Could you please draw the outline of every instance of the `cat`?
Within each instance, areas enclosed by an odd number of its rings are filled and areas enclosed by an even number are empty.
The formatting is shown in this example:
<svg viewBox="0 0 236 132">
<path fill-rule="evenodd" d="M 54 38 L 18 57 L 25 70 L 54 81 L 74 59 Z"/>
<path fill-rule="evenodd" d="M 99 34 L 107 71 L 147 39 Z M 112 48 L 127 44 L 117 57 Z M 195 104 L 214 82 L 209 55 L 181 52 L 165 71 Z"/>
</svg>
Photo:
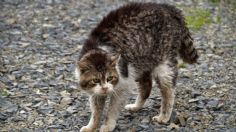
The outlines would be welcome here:
<svg viewBox="0 0 236 132">
<path fill-rule="evenodd" d="M 160 111 L 159 115 L 153 117 L 152 120 L 161 123 L 166 123 L 169 121 L 173 108 L 175 96 L 175 87 L 178 70 L 177 67 L 177 58 L 180 57 L 185 62 L 192 64 L 197 62 L 198 56 L 197 50 L 193 47 L 193 40 L 189 31 L 186 25 L 184 17 L 181 11 L 175 7 L 167 4 L 147 3 L 138 3 L 134 2 L 122 6 L 117 9 L 110 12 L 91 32 L 84 44 L 80 52 L 79 58 L 76 64 L 76 71 L 81 89 L 87 92 L 90 96 L 90 105 L 92 114 L 88 125 L 81 128 L 80 132 L 88 132 L 95 131 L 99 127 L 99 123 L 104 106 L 106 98 L 110 96 L 110 102 L 105 123 L 100 130 L 102 132 L 114 130 L 119 113 L 124 105 L 126 94 L 134 87 L 138 88 L 139 93 L 134 104 L 129 104 L 125 106 L 125 109 L 132 111 L 136 111 L 142 108 L 146 100 L 149 96 L 152 88 L 152 81 L 156 81 L 159 87 L 162 98 Z"/>
</svg>

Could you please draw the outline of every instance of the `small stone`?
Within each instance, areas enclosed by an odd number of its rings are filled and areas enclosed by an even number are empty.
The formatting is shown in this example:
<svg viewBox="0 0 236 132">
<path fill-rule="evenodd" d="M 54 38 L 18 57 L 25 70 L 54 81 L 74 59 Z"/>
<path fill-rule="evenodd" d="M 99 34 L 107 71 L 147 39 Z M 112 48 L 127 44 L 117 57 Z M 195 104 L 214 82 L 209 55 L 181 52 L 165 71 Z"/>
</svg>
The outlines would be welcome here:
<svg viewBox="0 0 236 132">
<path fill-rule="evenodd" d="M 190 124 L 193 120 L 193 119 L 194 118 L 191 117 L 187 118 L 186 123 L 186 124 Z"/>
<path fill-rule="evenodd" d="M 53 0 L 46 0 L 47 4 L 53 4 Z"/>
<path fill-rule="evenodd" d="M 180 69 L 180 71 L 181 71 L 184 78 L 191 78 L 192 76 L 192 74 L 189 70 L 185 69 Z"/>
<path fill-rule="evenodd" d="M 13 113 L 17 111 L 18 110 L 18 106 L 9 101 L 5 98 L 2 98 L 0 95 L 0 104 L 1 112 Z"/>
<path fill-rule="evenodd" d="M 210 89 L 213 89 L 217 88 L 217 85 L 215 84 L 211 86 L 210 85 Z"/>
<path fill-rule="evenodd" d="M 196 107 L 196 110 L 204 109 L 205 108 L 205 104 L 201 101 L 200 100 Z"/>
<path fill-rule="evenodd" d="M 170 118 L 170 122 L 173 123 L 171 122 L 176 123 L 177 123 L 177 115 L 176 111 L 173 110 Z"/>
<path fill-rule="evenodd" d="M 26 111 L 22 110 L 19 112 L 22 114 L 26 113 Z"/>
<path fill-rule="evenodd" d="M 191 94 L 191 97 L 194 98 L 195 98 L 201 95 L 201 92 L 198 90 L 193 90 Z"/>
<path fill-rule="evenodd" d="M 65 110 L 71 114 L 78 112 L 77 111 L 77 110 L 76 106 L 70 106 Z"/>
<path fill-rule="evenodd" d="M 207 103 L 207 107 L 209 108 L 213 108 L 211 109 L 216 110 L 219 103 L 219 100 L 217 99 L 213 99 L 215 100 L 212 100 Z"/>
<path fill-rule="evenodd" d="M 52 107 L 42 106 L 39 108 L 38 107 L 38 111 L 42 114 L 47 115 L 49 115 L 54 111 Z"/>
<path fill-rule="evenodd" d="M 47 39 L 49 36 L 49 34 L 43 34 L 42 38 L 43 37 L 45 39 Z"/>
<path fill-rule="evenodd" d="M 173 129 L 177 129 L 178 131 L 179 127 L 179 126 L 174 123 L 169 123 L 171 124 L 167 127 L 171 130 Z"/>
<path fill-rule="evenodd" d="M 197 98 L 193 98 L 195 99 L 191 99 L 187 102 L 192 103 L 199 101 L 199 99 Z"/>
<path fill-rule="evenodd" d="M 63 108 L 72 103 L 72 99 L 68 97 L 66 97 L 62 98 L 62 100 L 60 102 L 59 108 Z"/>
<path fill-rule="evenodd" d="M 19 44 L 20 44 L 22 48 L 24 48 L 30 45 L 30 43 L 26 42 L 19 42 Z"/>
<path fill-rule="evenodd" d="M 149 118 L 148 117 L 144 117 L 141 122 L 142 123 L 146 124 L 150 122 Z"/>
<path fill-rule="evenodd" d="M 48 124 L 52 124 L 56 119 L 55 117 L 49 117 L 49 119 L 47 121 Z"/>
<path fill-rule="evenodd" d="M 132 127 L 133 128 L 129 128 L 128 132 L 136 132 L 136 129 Z"/>
<path fill-rule="evenodd" d="M 224 107 L 224 102 L 219 102 L 219 104 L 217 106 L 217 110 L 219 110 Z"/>
<path fill-rule="evenodd" d="M 48 106 L 53 107 L 57 106 L 58 104 L 52 101 L 48 100 L 47 101 Z"/>
<path fill-rule="evenodd" d="M 56 125 L 51 125 L 47 128 L 56 129 L 58 130 L 59 129 L 64 129 L 66 127 L 63 125 L 58 124 Z"/>
<path fill-rule="evenodd" d="M 186 124 L 186 122 L 183 116 L 179 115 L 178 117 L 179 123 L 180 121 L 181 126 L 185 126 Z"/>
<path fill-rule="evenodd" d="M 33 124 L 37 126 L 42 126 L 44 124 L 42 120 L 38 120 L 33 123 Z"/>
<path fill-rule="evenodd" d="M 43 27 L 50 28 L 54 28 L 55 26 L 51 24 L 43 24 Z"/>
<path fill-rule="evenodd" d="M 138 126 L 144 129 L 147 129 L 149 126 L 148 125 L 140 124 Z"/>
<path fill-rule="evenodd" d="M 70 97 L 71 94 L 69 93 L 65 90 L 63 91 L 61 91 L 60 94 L 62 97 Z"/>
<path fill-rule="evenodd" d="M 11 25 L 16 23 L 18 21 L 14 18 L 10 18 L 12 19 L 8 19 L 7 18 L 6 23 Z"/>
<path fill-rule="evenodd" d="M 8 119 L 8 115 L 3 113 L 0 113 L 0 121 L 6 121 L 4 120 Z"/>
</svg>

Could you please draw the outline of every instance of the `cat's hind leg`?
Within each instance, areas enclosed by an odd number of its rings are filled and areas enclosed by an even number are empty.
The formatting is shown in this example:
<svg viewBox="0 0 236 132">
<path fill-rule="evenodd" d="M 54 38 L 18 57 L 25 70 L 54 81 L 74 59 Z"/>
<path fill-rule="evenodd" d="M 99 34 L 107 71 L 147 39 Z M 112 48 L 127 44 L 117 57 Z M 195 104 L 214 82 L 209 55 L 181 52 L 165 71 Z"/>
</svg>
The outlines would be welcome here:
<svg viewBox="0 0 236 132">
<path fill-rule="evenodd" d="M 167 61 L 165 63 L 161 64 L 154 69 L 153 74 L 157 83 L 159 84 L 161 94 L 162 98 L 161 103 L 160 113 L 158 116 L 154 116 L 152 121 L 156 121 L 160 123 L 167 123 L 169 120 L 171 116 L 174 103 L 175 95 L 175 84 L 177 76 L 177 72 L 176 63 L 171 63 Z"/>
<path fill-rule="evenodd" d="M 139 93 L 134 104 L 129 104 L 125 106 L 125 110 L 126 109 L 130 111 L 134 112 L 140 109 L 141 109 L 144 104 L 146 100 L 150 95 L 150 94 L 152 87 L 152 80 L 151 73 L 149 72 L 145 72 L 135 81 L 137 81 L 139 89 L 138 88 L 139 92 Z"/>
</svg>

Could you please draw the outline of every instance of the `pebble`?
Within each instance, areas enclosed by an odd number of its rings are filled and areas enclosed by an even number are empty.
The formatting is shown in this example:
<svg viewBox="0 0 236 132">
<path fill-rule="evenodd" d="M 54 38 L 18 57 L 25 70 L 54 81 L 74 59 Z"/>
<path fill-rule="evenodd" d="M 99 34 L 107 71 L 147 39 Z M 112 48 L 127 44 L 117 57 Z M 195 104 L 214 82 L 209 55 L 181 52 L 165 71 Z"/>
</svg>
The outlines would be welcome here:
<svg viewBox="0 0 236 132">
<path fill-rule="evenodd" d="M 179 126 L 173 123 L 172 123 L 167 127 L 171 130 L 174 129 L 178 130 L 179 128 Z"/>
<path fill-rule="evenodd" d="M 186 124 L 186 122 L 183 116 L 178 116 L 178 120 L 179 120 L 181 126 L 185 126 Z"/>
<path fill-rule="evenodd" d="M 191 94 L 191 97 L 194 98 L 195 98 L 201 95 L 201 92 L 198 90 L 193 90 Z"/>
<path fill-rule="evenodd" d="M 207 104 L 206 106 L 209 108 L 214 109 L 212 110 L 216 110 L 219 103 L 219 100 L 217 99 L 212 99 L 214 100 L 210 100 Z"/>
<path fill-rule="evenodd" d="M 173 123 L 177 123 L 177 112 L 176 111 L 172 111 L 172 114 L 170 118 L 170 122 Z"/>
<path fill-rule="evenodd" d="M 76 111 L 77 113 L 77 107 L 75 106 L 70 106 L 66 109 L 68 113 L 69 112 L 71 114 L 75 113 Z"/>
<path fill-rule="evenodd" d="M 201 101 L 199 101 L 196 107 L 196 110 L 200 110 L 205 108 L 206 106 L 204 105 L 206 104 Z"/>
<path fill-rule="evenodd" d="M 193 98 L 195 99 L 191 99 L 187 102 L 191 103 L 199 101 L 199 99 L 197 98 Z"/>
<path fill-rule="evenodd" d="M 149 117 L 144 117 L 146 118 L 142 119 L 141 123 L 146 124 L 150 122 Z"/>
</svg>

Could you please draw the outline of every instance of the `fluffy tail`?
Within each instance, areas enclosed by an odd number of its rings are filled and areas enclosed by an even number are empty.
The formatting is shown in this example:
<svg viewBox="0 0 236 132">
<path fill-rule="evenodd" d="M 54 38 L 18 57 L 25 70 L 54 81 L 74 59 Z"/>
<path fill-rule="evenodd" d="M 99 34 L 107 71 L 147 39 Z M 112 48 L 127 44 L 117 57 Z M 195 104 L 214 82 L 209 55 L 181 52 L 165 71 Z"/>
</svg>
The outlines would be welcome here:
<svg viewBox="0 0 236 132">
<path fill-rule="evenodd" d="M 198 55 L 197 51 L 194 46 L 193 44 L 193 40 L 191 36 L 190 35 L 189 30 L 186 28 L 182 41 L 180 47 L 179 52 L 180 56 L 183 60 L 183 61 L 191 64 L 196 63 L 199 56 Z"/>
<path fill-rule="evenodd" d="M 180 56 L 183 60 L 185 62 L 192 64 L 192 63 L 196 63 L 198 58 L 198 54 L 197 51 L 193 45 L 193 40 L 190 33 L 188 28 L 186 26 L 185 20 L 181 10 L 177 9 L 176 7 L 164 4 L 163 7 L 167 9 L 168 9 L 171 14 L 172 17 L 177 20 L 178 23 L 183 26 L 182 31 L 183 36 L 182 38 L 180 47 L 179 52 Z"/>
</svg>

